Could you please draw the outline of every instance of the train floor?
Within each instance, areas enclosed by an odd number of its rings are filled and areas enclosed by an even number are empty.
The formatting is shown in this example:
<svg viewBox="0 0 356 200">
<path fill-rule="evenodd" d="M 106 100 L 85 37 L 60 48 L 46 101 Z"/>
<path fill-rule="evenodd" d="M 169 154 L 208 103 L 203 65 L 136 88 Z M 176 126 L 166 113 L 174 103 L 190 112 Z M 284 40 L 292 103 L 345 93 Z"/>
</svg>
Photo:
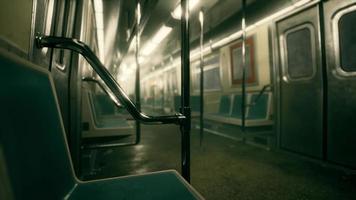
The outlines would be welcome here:
<svg viewBox="0 0 356 200">
<path fill-rule="evenodd" d="M 191 137 L 191 183 L 207 200 L 264 199 L 294 199 L 298 200 L 315 199 L 356 199 L 356 179 L 355 174 L 290 153 L 278 150 L 268 150 L 205 132 L 203 142 L 200 147 L 199 131 L 193 129 Z M 84 150 L 82 158 L 82 179 L 87 180 L 135 174 L 168 169 L 175 169 L 180 172 L 180 136 L 179 129 L 173 125 L 165 125 L 163 126 L 142 126 L 142 140 L 140 144 L 135 146 L 96 150 Z"/>
</svg>

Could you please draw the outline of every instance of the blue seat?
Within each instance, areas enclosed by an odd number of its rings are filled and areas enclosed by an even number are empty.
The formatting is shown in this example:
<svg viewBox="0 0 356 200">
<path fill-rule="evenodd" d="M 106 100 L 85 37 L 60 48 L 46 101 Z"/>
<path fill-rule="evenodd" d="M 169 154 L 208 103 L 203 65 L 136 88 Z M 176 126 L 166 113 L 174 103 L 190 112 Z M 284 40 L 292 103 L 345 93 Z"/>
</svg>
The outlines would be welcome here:
<svg viewBox="0 0 356 200">
<path fill-rule="evenodd" d="M 142 175 L 85 182 L 81 182 L 75 177 L 67 145 L 62 121 L 52 79 L 50 73 L 24 60 L 0 50 L 0 104 L 1 108 L 0 117 L 1 124 L 0 129 L 0 184 L 0 191 L 7 191 L 7 194 L 1 196 L 11 196 L 15 199 L 113 199 L 117 200 L 130 199 L 201 199 L 201 196 L 174 171 L 166 171 Z"/>
<path fill-rule="evenodd" d="M 200 96 L 194 95 L 193 94 L 190 98 L 191 110 L 192 112 L 196 113 L 200 112 Z"/>
<path fill-rule="evenodd" d="M 231 117 L 241 119 L 242 117 L 241 109 L 242 99 L 242 95 L 240 94 L 235 94 L 234 97 L 233 104 L 232 108 Z"/>
<path fill-rule="evenodd" d="M 267 93 L 263 94 L 258 98 L 258 94 L 253 94 L 251 97 L 251 103 L 252 103 L 249 108 L 248 114 L 247 115 L 247 119 L 252 120 L 261 119 L 265 119 L 267 118 L 268 108 L 269 94 L 265 94 Z"/>
<path fill-rule="evenodd" d="M 227 116 L 229 116 L 231 111 L 231 95 L 223 95 L 220 97 L 219 108 L 218 115 Z"/>
</svg>

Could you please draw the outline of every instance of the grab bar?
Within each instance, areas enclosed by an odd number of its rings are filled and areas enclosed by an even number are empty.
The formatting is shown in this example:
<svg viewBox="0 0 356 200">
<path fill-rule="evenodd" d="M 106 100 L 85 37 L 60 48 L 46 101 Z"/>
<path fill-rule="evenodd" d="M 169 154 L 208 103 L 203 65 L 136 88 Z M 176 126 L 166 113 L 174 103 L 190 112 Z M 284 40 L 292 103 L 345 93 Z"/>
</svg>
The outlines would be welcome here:
<svg viewBox="0 0 356 200">
<path fill-rule="evenodd" d="M 110 73 L 104 66 L 97 57 L 87 45 L 82 42 L 75 39 L 69 38 L 49 36 L 37 35 L 36 38 L 36 44 L 39 49 L 44 47 L 66 49 L 72 50 L 80 54 L 87 60 L 90 65 L 113 93 L 117 99 L 121 100 L 120 101 L 131 115 L 132 115 L 134 119 L 139 121 L 145 124 L 183 124 L 186 118 L 183 114 L 178 113 L 174 115 L 164 116 L 149 116 L 144 113 L 139 111 L 134 103 L 130 99 L 121 87 Z"/>
<path fill-rule="evenodd" d="M 115 99 L 114 98 L 116 97 L 112 97 L 112 94 L 108 91 L 107 90 L 103 84 L 99 81 L 93 77 L 84 77 L 83 76 L 82 81 L 87 82 L 92 82 L 97 84 L 101 89 L 101 90 L 105 92 L 105 94 L 109 96 L 117 107 L 119 108 L 123 108 L 123 106 Z"/>
<path fill-rule="evenodd" d="M 119 143 L 120 142 L 104 144 L 102 143 L 96 144 L 84 145 L 80 148 L 85 149 L 94 149 L 107 148 L 120 147 L 131 146 L 136 145 L 140 143 L 140 139 L 141 137 L 140 132 L 136 132 L 136 136 L 135 140 L 131 142 Z M 115 99 L 114 98 L 116 97 L 112 97 L 110 93 L 102 83 L 95 78 L 93 77 L 84 77 L 83 76 L 82 81 L 87 82 L 92 82 L 98 84 L 101 89 L 111 98 L 115 105 L 115 106 L 119 108 L 123 108 L 123 106 Z"/>
<path fill-rule="evenodd" d="M 269 87 L 272 88 L 272 84 L 266 84 L 268 85 L 264 85 L 264 86 L 260 91 L 257 96 L 254 100 L 255 101 L 251 102 L 248 106 L 254 106 L 265 92 Z"/>
</svg>

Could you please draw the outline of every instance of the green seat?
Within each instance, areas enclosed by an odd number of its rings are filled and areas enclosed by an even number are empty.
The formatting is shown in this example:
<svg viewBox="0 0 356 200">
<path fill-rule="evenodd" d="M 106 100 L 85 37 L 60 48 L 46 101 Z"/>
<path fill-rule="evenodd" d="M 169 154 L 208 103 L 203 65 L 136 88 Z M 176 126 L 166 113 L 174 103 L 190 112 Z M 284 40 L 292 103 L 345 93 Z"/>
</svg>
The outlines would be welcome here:
<svg viewBox="0 0 356 200">
<path fill-rule="evenodd" d="M 269 94 L 263 94 L 256 100 L 256 99 L 258 96 L 258 94 L 253 94 L 251 98 L 251 102 L 253 103 L 249 108 L 248 114 L 247 115 L 247 119 L 252 120 L 261 119 L 265 119 L 267 118 L 268 104 L 269 98 Z"/>
<path fill-rule="evenodd" d="M 89 91 L 88 96 L 89 100 L 91 109 L 93 113 L 93 119 L 96 127 L 99 128 L 112 128 L 110 129 L 126 127 L 132 128 L 131 127 L 127 121 L 123 116 L 117 115 L 115 117 L 115 108 L 113 107 L 117 106 L 111 101 L 109 96 L 105 95 L 95 95 L 90 92 Z"/>
<path fill-rule="evenodd" d="M 0 130 L 0 167 L 1 171 L 7 170 L 6 177 L 0 175 L 0 183 L 9 183 L 0 185 L 0 191 L 7 191 L 16 199 L 113 199 L 117 200 L 124 199 L 198 199 L 202 198 L 174 171 L 166 171 L 143 175 L 86 182 L 78 181 L 74 174 L 66 142 L 62 121 L 60 116 L 58 104 L 51 76 L 46 70 L 42 70 L 28 62 L 0 50 L 0 104 L 1 108 L 0 117 L 1 123 Z M 7 184 L 10 189 L 4 188 Z"/>
<path fill-rule="evenodd" d="M 231 117 L 241 119 L 242 117 L 241 109 L 242 99 L 242 95 L 240 94 L 235 94 L 234 97 L 233 104 L 232 108 Z"/>
<path fill-rule="evenodd" d="M 194 95 L 192 95 L 190 99 L 191 100 L 190 104 L 191 102 L 191 111 L 194 112 L 200 112 L 200 96 Z"/>
<path fill-rule="evenodd" d="M 230 115 L 231 101 L 231 95 L 222 95 L 220 98 L 219 108 L 218 115 L 226 116 Z"/>
<path fill-rule="evenodd" d="M 115 113 L 116 106 L 107 94 L 94 94 L 96 95 L 92 95 L 93 99 L 93 103 L 95 108 L 95 111 L 100 115 L 114 115 Z"/>
</svg>

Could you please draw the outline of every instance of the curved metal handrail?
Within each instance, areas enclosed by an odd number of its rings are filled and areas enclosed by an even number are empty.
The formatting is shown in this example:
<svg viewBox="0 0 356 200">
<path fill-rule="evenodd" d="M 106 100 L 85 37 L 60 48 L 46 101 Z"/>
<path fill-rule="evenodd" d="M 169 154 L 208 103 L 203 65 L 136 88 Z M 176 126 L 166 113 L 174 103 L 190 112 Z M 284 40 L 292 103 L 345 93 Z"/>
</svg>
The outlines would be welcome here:
<svg viewBox="0 0 356 200">
<path fill-rule="evenodd" d="M 93 52 L 87 45 L 82 42 L 75 39 L 69 38 L 49 36 L 37 35 L 36 38 L 36 44 L 38 48 L 48 47 L 51 48 L 69 49 L 81 54 L 88 62 L 90 65 L 112 92 L 115 96 L 124 105 L 128 112 L 132 115 L 134 119 L 139 121 L 145 124 L 171 124 L 175 123 L 178 124 L 182 124 L 186 117 L 178 112 L 176 115 L 164 116 L 150 116 L 138 110 L 136 106 L 130 99 L 115 79 L 110 73 L 104 66 Z"/>
<path fill-rule="evenodd" d="M 259 92 L 257 96 L 254 100 L 254 101 L 249 104 L 248 106 L 253 106 L 258 102 L 262 95 L 266 92 L 268 88 L 272 88 L 272 84 L 267 84 L 263 86 L 263 87 Z"/>
<path fill-rule="evenodd" d="M 113 95 L 110 94 L 110 93 L 105 87 L 102 83 L 93 77 L 84 77 L 83 76 L 82 81 L 87 82 L 92 82 L 98 85 L 105 93 L 107 95 L 111 98 L 116 98 L 111 96 Z M 123 108 L 123 107 L 116 99 L 112 99 L 113 103 L 114 101 L 115 106 L 119 108 Z"/>
</svg>

